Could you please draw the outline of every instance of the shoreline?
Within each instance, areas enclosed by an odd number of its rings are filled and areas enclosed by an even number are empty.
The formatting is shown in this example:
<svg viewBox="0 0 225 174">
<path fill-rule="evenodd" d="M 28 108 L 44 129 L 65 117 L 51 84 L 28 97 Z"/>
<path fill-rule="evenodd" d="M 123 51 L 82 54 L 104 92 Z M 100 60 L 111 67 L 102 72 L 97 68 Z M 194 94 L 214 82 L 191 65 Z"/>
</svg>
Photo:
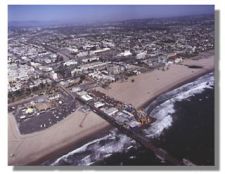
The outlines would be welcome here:
<svg viewBox="0 0 225 174">
<path fill-rule="evenodd" d="M 159 96 L 180 86 L 196 79 L 201 76 L 210 72 L 214 71 L 214 55 L 211 55 L 208 57 L 196 60 L 190 59 L 184 61 L 184 64 L 173 64 L 169 70 L 165 71 L 159 70 L 155 70 L 132 77 L 129 77 L 127 81 L 123 82 L 116 82 L 111 84 L 109 89 L 106 89 L 99 87 L 95 89 L 113 98 L 126 104 L 131 104 L 137 109 L 142 109 L 151 102 L 155 100 Z M 186 65 L 194 65 L 203 66 L 199 69 L 186 67 Z"/>
<path fill-rule="evenodd" d="M 82 140 L 76 144 L 71 147 L 64 147 L 67 149 L 66 152 L 63 150 L 56 154 L 52 154 L 54 155 L 52 157 L 50 153 L 50 157 L 46 156 L 45 159 L 46 157 L 45 161 L 52 161 L 49 163 L 53 162 L 64 155 L 72 151 L 81 146 L 86 144 L 91 141 L 95 139 L 100 138 L 108 133 L 107 131 L 111 130 L 114 127 L 109 125 L 108 127 L 98 131 L 98 137 L 90 137 L 92 136 L 85 138 L 87 137 L 82 138 L 85 139 L 84 141 Z M 143 104 L 139 109 L 145 108 L 146 107 L 158 97 L 166 93 L 183 85 L 194 81 L 200 77 L 204 75 L 214 71 L 214 69 L 210 69 L 208 70 L 190 78 L 177 84 L 166 91 L 163 92 L 151 99 L 143 103 Z M 35 163 L 32 163 L 32 165 L 35 165 Z M 42 162 L 44 161 L 43 159 Z M 45 167 L 45 164 L 44 165 Z"/>
<path fill-rule="evenodd" d="M 186 80 L 179 83 L 163 92 L 153 98 L 152 98 L 149 100 L 143 103 L 144 104 L 137 109 L 141 109 L 146 107 L 158 97 L 166 93 L 183 85 L 194 81 L 200 77 L 205 75 L 206 74 L 207 74 L 214 71 L 214 69 L 210 69 L 206 71 L 199 74 L 197 74 L 197 75 L 187 79 Z M 84 145 L 89 142 L 97 138 L 99 138 L 107 134 L 107 130 L 103 129 L 105 130 L 100 131 L 100 135 L 98 137 L 92 138 L 89 139 L 84 142 L 83 142 L 80 144 L 75 145 L 74 147 L 67 152 L 68 153 L 83 145 Z M 66 153 L 62 153 L 64 154 L 58 155 L 58 157 L 56 157 L 56 159 L 60 157 Z M 109 130 L 113 128 L 109 126 L 109 128 L 105 128 Z"/>
<path fill-rule="evenodd" d="M 200 77 L 205 75 L 206 74 L 207 74 L 214 71 L 214 68 L 210 69 L 206 69 L 206 71 L 204 71 L 198 74 L 193 75 L 195 76 L 186 77 L 188 78 L 184 80 L 176 83 L 175 85 L 171 87 L 166 89 L 167 90 L 162 90 L 162 92 L 158 92 L 160 93 L 153 98 L 149 99 L 149 100 L 144 102 L 138 109 L 142 109 L 146 107 L 158 97 L 161 95 L 165 94 L 165 93 L 177 88 L 183 85 L 194 81 Z M 74 150 L 80 146 L 85 144 L 89 142 L 90 141 L 105 135 L 106 134 L 106 130 L 104 129 L 105 130 L 100 130 L 101 134 L 100 133 L 99 137 L 91 138 L 88 140 L 86 140 L 86 141 L 76 145 L 71 149 L 70 150 L 69 149 L 67 153 L 73 150 Z M 60 157 L 66 153 L 64 153 L 60 155 L 57 156 Z M 113 127 L 109 127 L 108 130 L 109 130 Z"/>
<path fill-rule="evenodd" d="M 16 121 L 13 115 L 9 114 L 9 118 L 8 125 L 9 123 L 8 140 L 8 165 L 11 166 L 41 165 L 44 162 L 58 157 L 63 154 L 68 153 L 72 149 L 85 143 L 105 133 L 112 128 L 112 126 L 93 112 L 89 112 L 88 116 L 82 128 L 79 127 L 79 124 L 85 114 L 79 111 L 75 111 L 75 112 L 68 116 L 63 120 L 58 123 L 47 129 L 29 134 L 21 135 L 17 127 Z M 11 156 L 12 153 L 15 156 Z"/>
<path fill-rule="evenodd" d="M 79 123 L 85 114 L 79 111 L 76 111 L 65 118 L 65 120 L 61 121 L 55 125 L 45 130 L 25 135 L 19 134 L 14 116 L 9 115 L 9 130 L 8 137 L 9 135 L 8 152 L 8 165 L 20 166 L 29 165 L 39 165 L 47 161 L 50 161 L 56 159 L 65 154 L 100 136 L 106 134 L 109 130 L 113 128 L 109 123 L 101 118 L 93 112 L 90 112 L 84 128 L 79 128 Z M 214 70 L 214 55 L 211 55 L 204 59 L 194 60 L 193 59 L 185 61 L 185 64 L 193 64 L 193 62 L 201 65 L 205 68 L 197 69 L 188 68 L 181 65 L 173 65 L 169 70 L 165 71 L 156 70 L 130 78 L 128 81 L 114 83 L 110 85 L 111 89 L 96 88 L 100 91 L 114 98 L 127 104 L 133 104 L 136 108 L 141 109 L 153 101 L 159 96 L 178 87 L 195 80 L 195 79 Z M 10 154 L 16 153 L 15 157 L 11 158 Z M 134 83 L 130 82 L 132 78 L 136 79 Z M 16 141 L 20 143 L 18 145 Z"/>
<path fill-rule="evenodd" d="M 201 73 L 194 75 L 196 76 L 191 76 L 191 77 L 186 79 L 186 80 L 178 82 L 173 86 L 172 87 L 165 89 L 167 90 L 162 90 L 162 92 L 158 94 L 152 98 L 151 98 L 143 103 L 138 109 L 143 109 L 153 102 L 156 99 L 160 96 L 177 88 L 181 87 L 181 86 L 194 81 L 202 76 L 203 76 L 211 72 L 214 72 L 214 68 L 210 69 L 209 69 Z"/>
<path fill-rule="evenodd" d="M 107 126 L 95 132 L 96 135 L 97 133 L 97 136 L 93 137 L 93 135 L 88 135 L 83 137 L 79 140 L 77 140 L 74 142 L 70 144 L 66 145 L 55 152 L 53 152 L 44 156 L 38 160 L 28 163 L 27 165 L 35 166 L 37 165 L 46 166 L 46 165 L 42 163 L 44 163 L 48 161 L 53 162 L 62 156 L 85 144 L 86 144 L 91 141 L 95 139 L 99 138 L 107 134 L 113 127 L 110 125 Z"/>
</svg>

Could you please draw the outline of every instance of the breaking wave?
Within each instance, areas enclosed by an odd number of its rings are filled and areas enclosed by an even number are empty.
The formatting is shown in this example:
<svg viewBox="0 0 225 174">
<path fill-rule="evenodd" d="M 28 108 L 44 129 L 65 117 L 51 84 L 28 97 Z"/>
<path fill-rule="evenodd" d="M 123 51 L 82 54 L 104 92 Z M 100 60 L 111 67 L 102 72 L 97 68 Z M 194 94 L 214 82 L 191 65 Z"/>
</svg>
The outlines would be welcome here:
<svg viewBox="0 0 225 174">
<path fill-rule="evenodd" d="M 155 138 L 160 136 L 163 131 L 163 130 L 167 129 L 172 125 L 173 119 L 172 114 L 176 113 L 175 112 L 174 104 L 177 102 L 187 99 L 190 97 L 203 92 L 204 90 L 208 88 L 209 89 L 213 88 L 214 84 L 214 73 L 210 73 L 203 76 L 192 82 L 186 84 L 182 86 L 164 94 L 160 96 L 152 103 L 146 108 L 146 112 L 157 120 L 148 128 L 144 130 L 145 133 L 147 137 L 151 138 Z"/>
<path fill-rule="evenodd" d="M 117 129 L 110 130 L 110 134 L 98 139 L 96 139 L 84 145 L 79 148 L 74 150 L 63 156 L 59 158 L 54 162 L 50 165 L 56 166 L 54 165 L 78 165 L 76 166 L 90 165 L 96 162 L 104 159 L 111 156 L 114 153 L 120 153 L 125 152 L 136 145 L 136 142 L 130 138 L 125 135 L 120 133 Z"/>
<path fill-rule="evenodd" d="M 151 126 L 143 130 L 146 137 L 151 138 L 158 138 L 163 132 L 165 130 L 172 126 L 173 122 L 173 114 L 176 112 L 174 106 L 175 102 L 178 102 L 189 98 L 190 97 L 200 93 L 204 91 L 204 89 L 209 89 L 213 88 L 214 84 L 214 73 L 210 73 L 203 76 L 192 82 L 186 84 L 178 88 L 164 94 L 160 96 L 145 109 L 148 114 L 156 118 L 155 122 L 151 124 Z M 125 153 L 132 148 L 138 149 L 139 145 L 135 141 L 125 135 L 121 133 L 116 129 L 112 129 L 109 134 L 102 137 L 94 140 L 62 156 L 53 162 L 51 165 L 76 165 L 80 166 L 87 165 L 91 165 L 98 161 L 100 161 L 111 156 L 112 154 L 117 153 Z"/>
</svg>

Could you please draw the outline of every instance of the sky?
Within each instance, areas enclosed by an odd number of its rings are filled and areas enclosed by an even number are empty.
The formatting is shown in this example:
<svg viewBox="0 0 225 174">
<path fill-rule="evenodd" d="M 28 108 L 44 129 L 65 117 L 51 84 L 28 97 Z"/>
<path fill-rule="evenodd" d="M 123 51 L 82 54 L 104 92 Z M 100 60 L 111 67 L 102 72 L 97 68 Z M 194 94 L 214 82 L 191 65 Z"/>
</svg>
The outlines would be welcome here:
<svg viewBox="0 0 225 174">
<path fill-rule="evenodd" d="M 119 20 L 134 19 L 164 17 L 181 16 L 201 14 L 205 14 L 214 13 L 214 5 L 9 5 L 8 10 L 8 22 L 21 22 L 34 21 L 45 22 L 56 21 L 60 23 L 83 23 L 104 22 L 117 21 Z"/>
</svg>

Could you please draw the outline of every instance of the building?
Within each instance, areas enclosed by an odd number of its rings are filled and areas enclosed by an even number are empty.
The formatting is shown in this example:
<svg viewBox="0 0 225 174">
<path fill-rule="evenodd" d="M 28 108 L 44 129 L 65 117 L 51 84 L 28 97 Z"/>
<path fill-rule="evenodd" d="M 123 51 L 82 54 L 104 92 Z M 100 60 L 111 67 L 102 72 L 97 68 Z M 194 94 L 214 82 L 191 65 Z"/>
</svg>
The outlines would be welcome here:
<svg viewBox="0 0 225 174">
<path fill-rule="evenodd" d="M 90 54 L 91 55 L 99 53 L 105 52 L 110 50 L 110 48 L 102 48 L 104 49 L 100 49 L 93 51 L 91 51 Z"/>
<path fill-rule="evenodd" d="M 64 62 L 64 66 L 66 66 L 77 65 L 77 61 L 73 60 L 67 60 L 69 61 Z"/>
<path fill-rule="evenodd" d="M 114 107 L 112 107 L 107 109 L 105 108 L 104 107 L 103 112 L 107 114 L 109 116 L 111 116 L 117 113 L 118 111 L 118 109 Z"/>
<path fill-rule="evenodd" d="M 119 56 L 123 57 L 122 56 L 126 57 L 127 56 L 131 56 L 133 54 L 129 51 L 131 50 L 126 50 L 123 52 L 118 54 L 117 56 L 121 57 Z"/>
<path fill-rule="evenodd" d="M 83 51 L 85 52 L 81 52 L 77 54 L 77 57 L 83 57 L 88 56 L 88 51 Z"/>
<path fill-rule="evenodd" d="M 97 101 L 99 102 L 95 102 L 94 104 L 95 108 L 99 108 L 105 105 L 103 102 Z"/>
<path fill-rule="evenodd" d="M 80 87 L 73 87 L 72 90 L 72 92 L 76 93 L 82 90 L 81 89 Z"/>
<path fill-rule="evenodd" d="M 71 71 L 71 75 L 74 76 L 78 74 L 82 74 L 81 73 L 89 70 L 100 69 L 104 68 L 110 63 L 108 62 L 95 62 L 87 64 L 86 64 L 79 66 L 81 67 L 76 68 Z"/>
<path fill-rule="evenodd" d="M 145 52 L 142 52 L 136 55 L 136 59 L 144 59 L 146 57 L 147 53 L 147 51 L 143 51 Z"/>
<path fill-rule="evenodd" d="M 141 123 L 134 120 L 130 122 L 129 125 L 131 128 L 140 127 L 141 125 Z"/>
<path fill-rule="evenodd" d="M 84 95 L 82 95 L 81 98 L 85 101 L 89 101 L 93 99 L 90 95 L 86 94 Z"/>
<path fill-rule="evenodd" d="M 96 61 L 100 60 L 98 59 L 100 58 L 95 56 L 93 57 L 82 59 L 82 62 L 85 63 Z"/>
<path fill-rule="evenodd" d="M 92 100 L 93 98 L 85 91 L 78 91 L 77 93 L 83 100 L 87 102 L 88 101 Z"/>
<path fill-rule="evenodd" d="M 104 74 L 98 71 L 97 72 L 89 73 L 88 75 L 93 78 L 100 81 L 100 80 L 104 80 L 112 82 L 115 81 L 115 78 L 111 76 L 107 75 Z"/>
</svg>

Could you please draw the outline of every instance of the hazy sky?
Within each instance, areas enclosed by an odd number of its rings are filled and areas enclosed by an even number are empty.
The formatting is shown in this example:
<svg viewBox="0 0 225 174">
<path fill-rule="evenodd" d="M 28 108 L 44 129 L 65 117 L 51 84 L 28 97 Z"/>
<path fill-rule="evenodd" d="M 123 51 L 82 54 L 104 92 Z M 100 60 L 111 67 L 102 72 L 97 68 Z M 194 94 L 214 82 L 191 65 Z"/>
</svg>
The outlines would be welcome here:
<svg viewBox="0 0 225 174">
<path fill-rule="evenodd" d="M 163 17 L 179 16 L 195 14 L 199 14 L 214 13 L 214 5 L 147 5 L 142 6 L 140 5 L 117 5 L 119 6 L 113 5 L 88 5 L 90 6 L 80 5 L 10 5 L 8 8 L 9 18 L 9 22 L 14 21 L 48 21 L 67 22 L 82 23 L 111 21 L 140 18 Z"/>
</svg>

